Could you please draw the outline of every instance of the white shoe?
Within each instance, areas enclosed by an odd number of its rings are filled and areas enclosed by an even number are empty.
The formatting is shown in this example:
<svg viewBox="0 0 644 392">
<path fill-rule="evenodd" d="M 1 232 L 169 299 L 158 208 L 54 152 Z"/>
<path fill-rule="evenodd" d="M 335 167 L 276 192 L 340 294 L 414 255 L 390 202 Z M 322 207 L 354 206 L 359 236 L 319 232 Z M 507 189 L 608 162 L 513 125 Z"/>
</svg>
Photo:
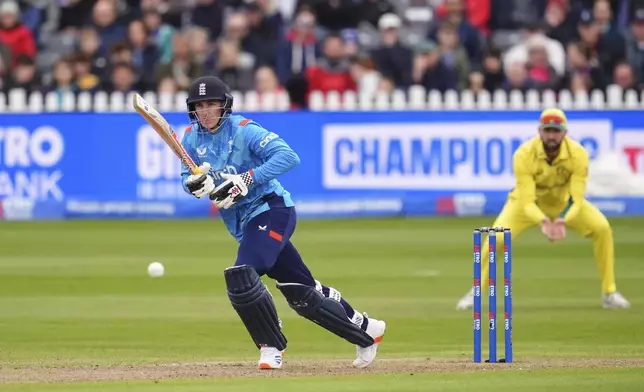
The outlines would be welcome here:
<svg viewBox="0 0 644 392">
<path fill-rule="evenodd" d="M 474 302 L 474 288 L 473 288 L 459 300 L 456 306 L 457 311 L 458 310 L 465 310 L 473 308 Z"/>
<path fill-rule="evenodd" d="M 364 348 L 356 346 L 357 359 L 353 361 L 353 366 L 359 368 L 365 368 L 371 364 L 376 358 L 378 347 L 384 335 L 386 328 L 386 322 L 370 318 L 369 319 L 365 312 L 364 317 L 368 318 L 368 325 L 366 331 L 367 334 L 373 338 L 374 342 L 371 346 Z"/>
<path fill-rule="evenodd" d="M 279 350 L 274 347 L 261 347 L 260 352 L 260 358 L 258 364 L 259 369 L 281 369 L 282 367 L 284 352 Z"/>
<path fill-rule="evenodd" d="M 618 292 L 614 292 L 612 293 L 603 295 L 603 308 L 611 309 L 624 308 L 630 308 L 630 303 Z"/>
</svg>

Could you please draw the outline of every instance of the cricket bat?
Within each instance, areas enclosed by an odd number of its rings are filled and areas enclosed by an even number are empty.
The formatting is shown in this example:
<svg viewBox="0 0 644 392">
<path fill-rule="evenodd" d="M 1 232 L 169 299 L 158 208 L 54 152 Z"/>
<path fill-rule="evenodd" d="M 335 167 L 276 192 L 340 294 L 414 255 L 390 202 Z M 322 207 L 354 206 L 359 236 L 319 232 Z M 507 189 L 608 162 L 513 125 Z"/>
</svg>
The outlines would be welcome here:
<svg viewBox="0 0 644 392">
<path fill-rule="evenodd" d="M 184 166 L 188 168 L 191 174 L 200 174 L 201 172 L 199 168 L 186 151 L 181 144 L 176 133 L 172 127 L 162 115 L 145 101 L 141 95 L 135 93 L 133 96 L 133 107 L 153 128 L 157 133 L 165 142 L 180 160 Z"/>
</svg>

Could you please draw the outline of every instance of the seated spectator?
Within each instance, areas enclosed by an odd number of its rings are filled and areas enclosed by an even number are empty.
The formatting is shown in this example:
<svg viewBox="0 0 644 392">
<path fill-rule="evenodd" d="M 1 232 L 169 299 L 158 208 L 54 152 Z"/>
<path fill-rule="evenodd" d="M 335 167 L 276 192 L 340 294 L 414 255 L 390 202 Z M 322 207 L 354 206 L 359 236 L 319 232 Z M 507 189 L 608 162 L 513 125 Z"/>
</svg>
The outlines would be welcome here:
<svg viewBox="0 0 644 392">
<path fill-rule="evenodd" d="M 528 78 L 526 66 L 523 62 L 518 62 L 510 64 L 507 68 L 506 79 L 503 86 L 504 89 L 509 92 L 515 90 L 522 92 L 526 92 L 528 90 L 532 88 L 532 85 L 529 78 Z"/>
<path fill-rule="evenodd" d="M 489 48 L 485 53 L 483 57 L 482 69 L 482 73 L 484 81 L 484 87 L 487 91 L 492 92 L 502 88 L 505 76 L 504 76 L 501 58 L 501 54 L 499 50 L 495 48 Z"/>
<path fill-rule="evenodd" d="M 631 89 L 640 90 L 641 88 L 637 83 L 635 79 L 633 70 L 628 62 L 622 62 L 617 64 L 614 70 L 613 79 L 614 83 L 621 87 L 622 89 L 627 90 Z"/>
<path fill-rule="evenodd" d="M 244 11 L 248 25 L 248 33 L 242 43 L 242 47 L 246 50 L 255 53 L 257 57 L 256 66 L 266 65 L 275 66 L 275 54 L 278 38 L 282 31 L 283 25 L 283 21 L 280 15 L 272 10 L 268 1 L 253 1 L 244 4 Z"/>
<path fill-rule="evenodd" d="M 561 88 L 569 88 L 573 82 L 576 83 L 577 89 L 581 89 L 582 83 L 588 89 L 604 89 L 607 84 L 604 72 L 596 61 L 591 63 L 589 57 L 591 53 L 589 49 L 579 42 L 571 42 L 567 48 L 567 71 L 564 79 L 561 84 Z"/>
<path fill-rule="evenodd" d="M 75 75 L 75 82 L 79 89 L 83 91 L 92 91 L 98 87 L 100 83 L 100 80 L 98 76 L 92 73 L 92 64 L 91 57 L 85 53 L 77 52 L 72 58 L 73 67 Z"/>
<path fill-rule="evenodd" d="M 540 23 L 529 23 L 524 26 L 523 31 L 523 37 L 521 42 L 509 49 L 503 57 L 503 61 L 506 66 L 505 73 L 509 72 L 507 68 L 510 64 L 521 62 L 525 64 L 528 60 L 528 52 L 530 47 L 537 44 L 545 47 L 547 52 L 549 61 L 558 76 L 563 76 L 565 69 L 565 51 L 563 45 L 559 42 L 546 36 L 544 32 L 544 24 Z"/>
<path fill-rule="evenodd" d="M 265 55 L 262 45 L 261 37 L 249 37 L 249 32 L 248 21 L 244 13 L 233 13 L 226 20 L 224 39 L 237 42 L 240 50 L 240 58 L 243 63 L 251 67 L 255 67 L 262 60 Z"/>
<path fill-rule="evenodd" d="M 45 87 L 44 92 L 46 93 L 53 92 L 58 95 L 60 102 L 62 102 L 62 98 L 65 93 L 75 93 L 78 91 L 78 87 L 74 81 L 74 74 L 72 64 L 69 59 L 64 58 L 59 60 L 54 64 L 53 73 L 53 80 L 51 84 Z"/>
<path fill-rule="evenodd" d="M 485 90 L 484 79 L 484 75 L 480 72 L 474 72 L 469 75 L 467 88 L 474 93 L 478 93 L 484 90 Z"/>
<path fill-rule="evenodd" d="M 146 27 L 153 44 L 157 48 L 160 64 L 168 64 L 172 60 L 173 54 L 173 38 L 174 30 L 170 25 L 163 23 L 161 15 L 157 9 L 153 7 L 149 8 L 144 7 L 142 20 Z"/>
<path fill-rule="evenodd" d="M 530 46 L 528 50 L 527 75 L 530 85 L 537 90 L 541 91 L 549 89 L 552 90 L 556 89 L 559 79 L 554 69 L 549 61 L 547 50 L 545 46 L 537 43 Z"/>
<path fill-rule="evenodd" d="M 91 73 L 97 76 L 101 79 L 107 76 L 108 61 L 107 56 L 102 54 L 98 51 L 100 44 L 98 33 L 93 28 L 85 28 L 80 31 L 79 40 L 79 53 L 91 59 L 92 68 L 91 69 Z"/>
<path fill-rule="evenodd" d="M 125 94 L 135 91 L 141 91 L 136 84 L 136 74 L 134 69 L 131 64 L 123 63 L 116 63 L 112 69 L 110 83 L 106 86 L 105 90 L 111 93 L 118 92 Z"/>
<path fill-rule="evenodd" d="M 240 58 L 240 51 L 238 42 L 233 40 L 221 40 L 218 46 L 218 61 L 216 75 L 234 91 L 246 92 L 254 89 L 254 85 L 253 68 L 245 65 Z"/>
<path fill-rule="evenodd" d="M 456 89 L 461 90 L 467 88 L 470 69 L 470 63 L 466 52 L 459 41 L 458 33 L 455 26 L 448 22 L 440 26 L 437 33 L 438 43 L 441 55 L 441 61 L 444 66 L 457 76 L 457 84 Z"/>
<path fill-rule="evenodd" d="M 255 84 L 256 90 L 260 95 L 260 100 L 262 94 L 269 93 L 278 93 L 284 90 L 280 85 L 276 75 L 272 68 L 268 66 L 260 66 L 255 72 Z"/>
<path fill-rule="evenodd" d="M 432 41 L 423 41 L 417 46 L 415 55 L 412 75 L 415 84 L 422 85 L 427 91 L 436 90 L 443 92 L 450 90 L 456 90 L 458 83 L 458 75 L 455 69 L 450 69 L 442 62 L 440 48 Z"/>
<path fill-rule="evenodd" d="M 281 84 L 286 85 L 293 76 L 303 75 L 307 68 L 315 64 L 320 53 L 315 32 L 316 26 L 316 22 L 314 14 L 307 10 L 301 10 L 296 16 L 292 27 L 278 42 L 276 57 L 276 71 Z"/>
<path fill-rule="evenodd" d="M 468 55 L 469 60 L 475 65 L 480 65 L 483 48 L 483 38 L 479 31 L 468 22 L 465 14 L 465 10 L 463 0 L 445 0 L 445 11 L 444 16 L 440 18 L 440 22 L 431 27 L 428 32 L 427 38 L 435 42 L 438 40 L 437 35 L 439 24 L 446 21 L 457 27 L 459 38 Z"/>
<path fill-rule="evenodd" d="M 190 44 L 190 51 L 194 61 L 198 64 L 202 64 L 204 68 L 204 73 L 209 74 L 215 72 L 216 66 L 216 54 L 215 45 L 210 43 L 207 30 L 200 27 L 194 27 L 186 31 L 186 35 Z"/>
<path fill-rule="evenodd" d="M 306 71 L 306 78 L 308 82 L 309 92 L 318 91 L 325 93 L 332 91 L 336 91 L 340 93 L 351 90 L 355 91 L 357 86 L 350 73 L 350 64 L 345 54 L 344 42 L 342 38 L 339 34 L 331 33 L 325 39 L 323 45 L 323 56 L 317 64 Z"/>
<path fill-rule="evenodd" d="M 18 5 L 14 0 L 10 0 L 0 3 L 0 43 L 8 48 L 11 54 L 10 69 L 17 65 L 17 59 L 24 55 L 34 59 L 36 53 L 36 46 L 32 32 L 20 22 L 20 10 Z"/>
<path fill-rule="evenodd" d="M 139 20 L 133 20 L 128 27 L 128 42 L 132 52 L 132 59 L 131 63 L 136 71 L 137 79 L 146 89 L 154 89 L 156 83 L 155 78 L 155 70 L 158 59 L 158 53 L 155 45 L 150 44 L 149 33 L 143 22 Z"/>
<path fill-rule="evenodd" d="M 626 58 L 625 47 L 625 41 L 618 35 L 601 35 L 600 26 L 595 23 L 592 12 L 585 10 L 581 14 L 578 26 L 578 30 L 581 43 L 588 51 L 590 63 L 597 63 L 604 73 L 602 79 L 609 84 L 612 78 L 612 72 L 616 64 Z"/>
<path fill-rule="evenodd" d="M 360 95 L 372 96 L 376 94 L 382 76 L 375 70 L 375 64 L 371 58 L 363 55 L 350 58 L 351 65 L 350 68 L 350 72 L 353 79 L 357 84 L 357 90 Z"/>
<path fill-rule="evenodd" d="M 193 80 L 205 74 L 203 64 L 196 63 L 191 56 L 190 49 L 190 45 L 184 33 L 176 33 L 173 37 L 173 42 L 174 52 L 172 60 L 169 64 L 158 64 L 156 79 L 157 81 L 167 77 L 171 77 L 175 79 L 178 85 L 180 90 L 187 90 L 192 80 Z"/>
<path fill-rule="evenodd" d="M 593 5 L 592 10 L 593 17 L 600 30 L 600 34 L 603 35 L 614 33 L 618 32 L 613 22 L 613 15 L 612 10 L 610 4 L 608 0 L 596 0 Z"/>
<path fill-rule="evenodd" d="M 133 54 L 132 47 L 126 42 L 119 42 L 110 48 L 110 64 L 125 63 L 133 66 Z"/>
<path fill-rule="evenodd" d="M 25 55 L 21 55 L 16 59 L 16 63 L 12 73 L 9 77 L 7 83 L 6 90 L 15 89 L 13 88 L 24 89 L 29 94 L 34 91 L 40 90 L 40 77 L 37 72 L 34 60 L 30 57 Z"/>
<path fill-rule="evenodd" d="M 117 19 L 117 12 L 115 2 L 110 0 L 98 0 L 93 8 L 92 19 L 92 24 L 97 31 L 100 39 L 99 53 L 107 54 L 110 48 L 119 42 L 125 41 L 127 37 L 127 33 L 126 29 Z"/>
<path fill-rule="evenodd" d="M 545 28 L 548 37 L 560 42 L 565 46 L 576 37 L 575 24 L 576 13 L 572 12 L 572 8 L 568 0 L 563 1 L 550 1 L 548 2 L 544 16 Z"/>
<path fill-rule="evenodd" d="M 403 45 L 400 41 L 399 32 L 401 25 L 401 20 L 396 14 L 384 14 L 379 21 L 379 27 L 381 38 L 381 46 L 372 52 L 371 56 L 374 61 L 377 70 L 385 77 L 392 79 L 397 88 L 408 88 L 412 83 L 412 64 L 413 54 L 411 50 Z"/>
</svg>

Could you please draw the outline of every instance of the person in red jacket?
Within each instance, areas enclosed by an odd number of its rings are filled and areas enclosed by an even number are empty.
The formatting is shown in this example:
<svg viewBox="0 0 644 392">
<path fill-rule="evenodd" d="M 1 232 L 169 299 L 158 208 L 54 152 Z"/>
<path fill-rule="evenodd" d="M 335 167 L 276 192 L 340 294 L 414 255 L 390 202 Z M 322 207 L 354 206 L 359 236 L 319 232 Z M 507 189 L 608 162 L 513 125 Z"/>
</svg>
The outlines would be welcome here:
<svg viewBox="0 0 644 392">
<path fill-rule="evenodd" d="M 325 39 L 323 47 L 323 56 L 316 65 L 308 68 L 306 72 L 306 78 L 308 82 L 308 92 L 319 91 L 325 93 L 332 91 L 336 91 L 340 93 L 350 90 L 356 91 L 356 84 L 350 72 L 350 63 L 346 57 L 344 40 L 340 35 L 333 33 L 328 35 Z"/>
<path fill-rule="evenodd" d="M 33 59 L 36 54 L 36 48 L 33 35 L 29 29 L 20 23 L 20 11 L 18 5 L 14 0 L 5 1 L 0 4 L 0 42 L 11 50 L 11 69 L 16 66 L 18 58 L 23 55 Z"/>
</svg>

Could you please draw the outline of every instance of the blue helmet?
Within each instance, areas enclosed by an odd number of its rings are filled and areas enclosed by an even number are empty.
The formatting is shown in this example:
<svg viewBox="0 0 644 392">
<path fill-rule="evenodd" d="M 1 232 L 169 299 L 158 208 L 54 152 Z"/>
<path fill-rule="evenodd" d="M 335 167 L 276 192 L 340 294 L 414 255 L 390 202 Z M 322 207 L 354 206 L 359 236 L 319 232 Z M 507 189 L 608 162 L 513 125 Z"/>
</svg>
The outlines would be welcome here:
<svg viewBox="0 0 644 392">
<path fill-rule="evenodd" d="M 193 81 L 189 89 L 188 96 L 186 102 L 191 124 L 198 124 L 203 128 L 198 119 L 196 112 L 196 103 L 204 101 L 219 101 L 223 102 L 222 109 L 222 113 L 216 126 L 218 128 L 232 112 L 233 100 L 229 87 L 219 78 L 212 76 L 203 76 Z"/>
</svg>

